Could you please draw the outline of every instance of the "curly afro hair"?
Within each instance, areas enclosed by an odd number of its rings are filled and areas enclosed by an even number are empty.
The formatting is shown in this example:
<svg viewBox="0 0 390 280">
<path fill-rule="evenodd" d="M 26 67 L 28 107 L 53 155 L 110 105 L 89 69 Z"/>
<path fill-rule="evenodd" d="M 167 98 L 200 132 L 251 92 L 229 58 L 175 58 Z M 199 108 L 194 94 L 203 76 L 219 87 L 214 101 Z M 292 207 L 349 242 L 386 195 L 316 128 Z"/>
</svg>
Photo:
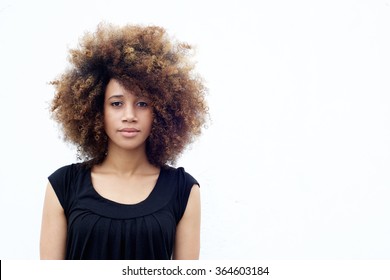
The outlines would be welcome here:
<svg viewBox="0 0 390 280">
<path fill-rule="evenodd" d="M 106 87 L 110 79 L 116 79 L 127 88 L 139 87 L 150 98 L 153 109 L 154 117 L 151 134 L 147 140 L 146 151 L 148 159 L 153 165 L 160 166 L 168 164 L 174 164 L 178 157 L 191 142 L 199 135 L 206 121 L 208 108 L 204 98 L 206 91 L 201 78 L 193 73 L 194 65 L 189 59 L 192 47 L 185 43 L 175 42 L 169 38 L 164 28 L 156 26 L 127 25 L 122 27 L 118 27 L 110 24 L 99 24 L 95 33 L 86 33 L 81 39 L 78 48 L 71 49 L 69 58 L 70 66 L 57 80 L 50 82 L 55 86 L 56 92 L 51 107 L 52 116 L 61 125 L 66 141 L 73 143 L 77 146 L 80 159 L 91 165 L 98 164 L 104 160 L 108 142 L 108 138 L 104 130 L 103 111 L 104 96 Z"/>
</svg>

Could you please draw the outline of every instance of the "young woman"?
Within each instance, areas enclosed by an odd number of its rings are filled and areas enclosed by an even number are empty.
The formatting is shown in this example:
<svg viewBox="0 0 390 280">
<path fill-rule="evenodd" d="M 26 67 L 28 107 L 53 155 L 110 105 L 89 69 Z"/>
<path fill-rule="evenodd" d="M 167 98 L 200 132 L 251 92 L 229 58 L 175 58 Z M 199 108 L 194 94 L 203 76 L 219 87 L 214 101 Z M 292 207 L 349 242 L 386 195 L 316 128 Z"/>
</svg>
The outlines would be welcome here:
<svg viewBox="0 0 390 280">
<path fill-rule="evenodd" d="M 179 155 L 201 132 L 207 113 L 207 106 L 204 100 L 205 89 L 200 78 L 193 74 L 193 65 L 188 59 L 191 48 L 188 44 L 172 42 L 162 27 L 125 26 L 121 27 L 101 24 L 95 33 L 88 33 L 81 39 L 79 47 L 70 51 L 70 68 L 53 83 L 56 93 L 51 109 L 53 116 L 61 125 L 66 140 L 77 145 L 81 162 L 62 167 L 50 175 L 44 202 L 40 246 L 41 259 L 198 259 L 200 246 L 200 198 L 198 182 L 182 168 L 172 167 Z"/>
</svg>

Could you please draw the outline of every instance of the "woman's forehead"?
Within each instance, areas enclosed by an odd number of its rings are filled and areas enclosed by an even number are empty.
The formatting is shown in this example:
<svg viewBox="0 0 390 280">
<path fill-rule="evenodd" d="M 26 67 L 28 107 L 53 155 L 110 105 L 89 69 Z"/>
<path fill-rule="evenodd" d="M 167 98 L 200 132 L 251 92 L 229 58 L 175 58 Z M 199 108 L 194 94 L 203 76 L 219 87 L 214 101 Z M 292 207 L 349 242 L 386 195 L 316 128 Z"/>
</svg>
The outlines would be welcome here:
<svg viewBox="0 0 390 280">
<path fill-rule="evenodd" d="M 123 94 L 121 95 L 129 94 L 134 95 L 138 97 L 146 97 L 149 95 L 147 91 L 142 89 L 136 82 L 128 81 L 121 81 L 117 79 L 111 79 L 107 85 L 105 93 L 107 99 L 109 96 L 107 95 L 118 95 Z"/>
</svg>

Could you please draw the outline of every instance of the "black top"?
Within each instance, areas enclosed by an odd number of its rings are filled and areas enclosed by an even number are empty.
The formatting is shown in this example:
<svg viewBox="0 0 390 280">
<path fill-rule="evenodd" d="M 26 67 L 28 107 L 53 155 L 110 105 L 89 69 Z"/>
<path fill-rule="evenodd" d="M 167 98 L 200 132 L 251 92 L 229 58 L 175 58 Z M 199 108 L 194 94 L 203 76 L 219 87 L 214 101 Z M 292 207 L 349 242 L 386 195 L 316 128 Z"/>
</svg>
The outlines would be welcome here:
<svg viewBox="0 0 390 280">
<path fill-rule="evenodd" d="M 183 168 L 163 167 L 152 191 L 146 199 L 136 204 L 123 204 L 112 201 L 103 197 L 97 193 L 92 184 L 91 175 L 91 169 L 79 163 L 62 167 L 49 176 L 49 180 L 64 210 L 67 220 L 66 259 L 171 259 L 177 225 L 184 213 L 192 186 L 199 183 L 191 176 Z"/>
</svg>

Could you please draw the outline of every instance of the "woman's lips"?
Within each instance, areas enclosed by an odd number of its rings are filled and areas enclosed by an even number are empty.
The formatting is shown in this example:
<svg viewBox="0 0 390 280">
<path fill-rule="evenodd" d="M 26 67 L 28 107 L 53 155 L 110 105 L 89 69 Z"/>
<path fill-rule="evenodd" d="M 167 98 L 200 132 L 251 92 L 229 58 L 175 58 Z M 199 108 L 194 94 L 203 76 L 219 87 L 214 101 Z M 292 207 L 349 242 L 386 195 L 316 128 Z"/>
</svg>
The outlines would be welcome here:
<svg viewBox="0 0 390 280">
<path fill-rule="evenodd" d="M 139 130 L 135 128 L 123 128 L 118 131 L 122 132 L 139 132 Z"/>
<path fill-rule="evenodd" d="M 119 130 L 120 134 L 125 137 L 133 137 L 137 135 L 140 131 L 139 129 L 133 128 L 123 128 Z"/>
</svg>

